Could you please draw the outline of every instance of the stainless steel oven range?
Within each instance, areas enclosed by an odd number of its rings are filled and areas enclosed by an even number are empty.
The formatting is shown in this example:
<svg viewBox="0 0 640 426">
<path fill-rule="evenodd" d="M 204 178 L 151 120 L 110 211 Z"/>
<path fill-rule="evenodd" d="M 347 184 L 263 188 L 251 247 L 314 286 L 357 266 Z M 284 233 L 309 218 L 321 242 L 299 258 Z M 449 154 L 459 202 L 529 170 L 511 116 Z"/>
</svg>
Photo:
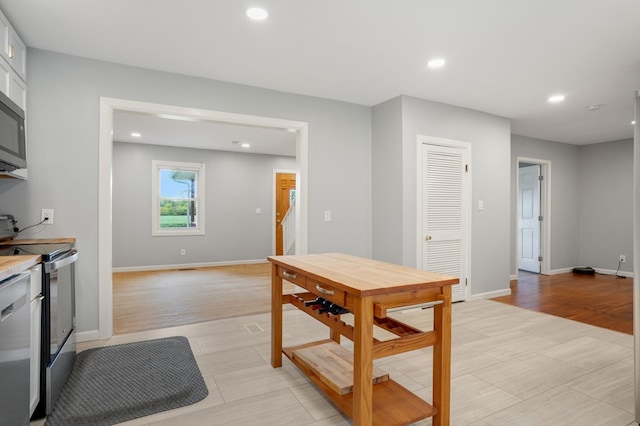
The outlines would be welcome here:
<svg viewBox="0 0 640 426">
<path fill-rule="evenodd" d="M 41 255 L 42 261 L 42 289 L 44 298 L 42 307 L 41 332 L 42 332 L 40 370 L 40 401 L 35 410 L 32 419 L 40 418 L 50 413 L 75 362 L 76 350 L 76 341 L 75 328 L 76 324 L 75 305 L 75 264 L 78 258 L 78 253 L 73 243 L 61 243 L 59 244 L 31 244 L 13 245 L 0 251 L 0 256 L 27 254 Z M 20 240 L 11 242 L 14 244 Z"/>
</svg>

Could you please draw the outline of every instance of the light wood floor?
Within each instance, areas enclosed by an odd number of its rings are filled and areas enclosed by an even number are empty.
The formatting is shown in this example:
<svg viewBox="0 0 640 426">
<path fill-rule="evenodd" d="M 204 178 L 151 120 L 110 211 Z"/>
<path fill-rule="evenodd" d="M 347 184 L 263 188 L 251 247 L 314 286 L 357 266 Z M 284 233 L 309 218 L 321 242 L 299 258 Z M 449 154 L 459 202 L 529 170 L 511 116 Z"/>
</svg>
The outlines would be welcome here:
<svg viewBox="0 0 640 426">
<path fill-rule="evenodd" d="M 270 289 L 271 265 L 267 263 L 173 270 L 113 273 L 113 320 L 114 334 L 121 334 L 202 322 L 232 317 L 269 312 L 271 296 Z M 290 291 L 294 288 L 291 284 Z"/>
<path fill-rule="evenodd" d="M 270 312 L 270 263 L 178 270 L 119 273 L 113 273 L 114 335 L 203 322 L 218 319 Z M 547 276 L 521 272 L 518 280 L 511 283 L 512 294 L 494 300 L 527 309 L 550 314 L 625 333 L 632 334 L 632 279 L 598 274 L 591 276 L 570 273 Z M 287 290 L 294 291 L 292 284 Z"/>
</svg>

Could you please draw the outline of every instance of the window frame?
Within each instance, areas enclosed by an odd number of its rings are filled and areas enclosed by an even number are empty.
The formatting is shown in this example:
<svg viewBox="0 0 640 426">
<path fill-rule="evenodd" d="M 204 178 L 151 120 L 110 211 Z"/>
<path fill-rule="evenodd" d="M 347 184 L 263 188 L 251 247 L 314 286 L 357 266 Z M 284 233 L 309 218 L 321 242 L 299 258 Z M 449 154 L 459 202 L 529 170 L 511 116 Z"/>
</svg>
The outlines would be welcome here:
<svg viewBox="0 0 640 426">
<path fill-rule="evenodd" d="M 182 162 L 163 160 L 152 160 L 152 209 L 152 236 L 178 236 L 205 235 L 205 163 Z M 184 228 L 180 227 L 172 228 L 160 228 L 160 170 L 171 170 L 196 172 L 196 192 L 195 197 L 197 209 L 197 226 L 192 228 Z"/>
</svg>

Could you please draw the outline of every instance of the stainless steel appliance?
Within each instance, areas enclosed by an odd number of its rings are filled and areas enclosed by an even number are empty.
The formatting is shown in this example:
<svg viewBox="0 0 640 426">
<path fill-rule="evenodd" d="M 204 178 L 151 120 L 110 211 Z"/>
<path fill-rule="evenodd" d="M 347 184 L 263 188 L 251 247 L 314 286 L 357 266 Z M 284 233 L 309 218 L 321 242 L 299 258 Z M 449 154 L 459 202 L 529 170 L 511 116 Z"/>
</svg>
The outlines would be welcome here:
<svg viewBox="0 0 640 426">
<path fill-rule="evenodd" d="M 28 300 L 30 276 L 30 272 L 22 272 L 0 282 L 0 414 L 0 425 L 28 425 L 30 414 L 29 399 L 30 377 L 30 312 Z"/>
<path fill-rule="evenodd" d="M 78 258 L 78 253 L 75 249 L 73 244 L 67 243 L 59 244 L 33 244 L 13 245 L 0 251 L 0 256 L 28 254 L 40 255 L 42 259 L 42 293 L 44 297 L 42 304 L 42 330 L 40 376 L 40 401 L 35 410 L 32 418 L 40 418 L 50 413 L 73 366 L 76 354 L 76 342 L 75 327 L 76 323 L 75 308 L 75 264 Z M 20 240 L 11 242 L 14 244 Z"/>
<path fill-rule="evenodd" d="M 26 159 L 26 145 L 25 140 L 24 111 L 8 97 L 0 92 L 0 170 L 5 171 L 11 171 L 20 168 L 26 168 L 27 164 Z"/>
</svg>

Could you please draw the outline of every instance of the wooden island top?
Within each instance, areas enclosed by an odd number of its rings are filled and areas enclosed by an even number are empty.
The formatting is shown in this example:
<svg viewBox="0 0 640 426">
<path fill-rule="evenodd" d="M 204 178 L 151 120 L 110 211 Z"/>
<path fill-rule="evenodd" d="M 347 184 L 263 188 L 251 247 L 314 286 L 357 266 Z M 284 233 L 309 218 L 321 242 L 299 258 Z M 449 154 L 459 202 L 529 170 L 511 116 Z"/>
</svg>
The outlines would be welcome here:
<svg viewBox="0 0 640 426">
<path fill-rule="evenodd" d="M 294 256 L 271 256 L 267 259 L 275 264 L 285 267 L 289 271 L 304 273 L 308 279 L 321 280 L 346 292 L 361 297 L 408 292 L 430 288 L 440 288 L 444 285 L 452 285 L 458 283 L 458 278 L 412 268 L 339 253 L 328 253 Z"/>
</svg>

